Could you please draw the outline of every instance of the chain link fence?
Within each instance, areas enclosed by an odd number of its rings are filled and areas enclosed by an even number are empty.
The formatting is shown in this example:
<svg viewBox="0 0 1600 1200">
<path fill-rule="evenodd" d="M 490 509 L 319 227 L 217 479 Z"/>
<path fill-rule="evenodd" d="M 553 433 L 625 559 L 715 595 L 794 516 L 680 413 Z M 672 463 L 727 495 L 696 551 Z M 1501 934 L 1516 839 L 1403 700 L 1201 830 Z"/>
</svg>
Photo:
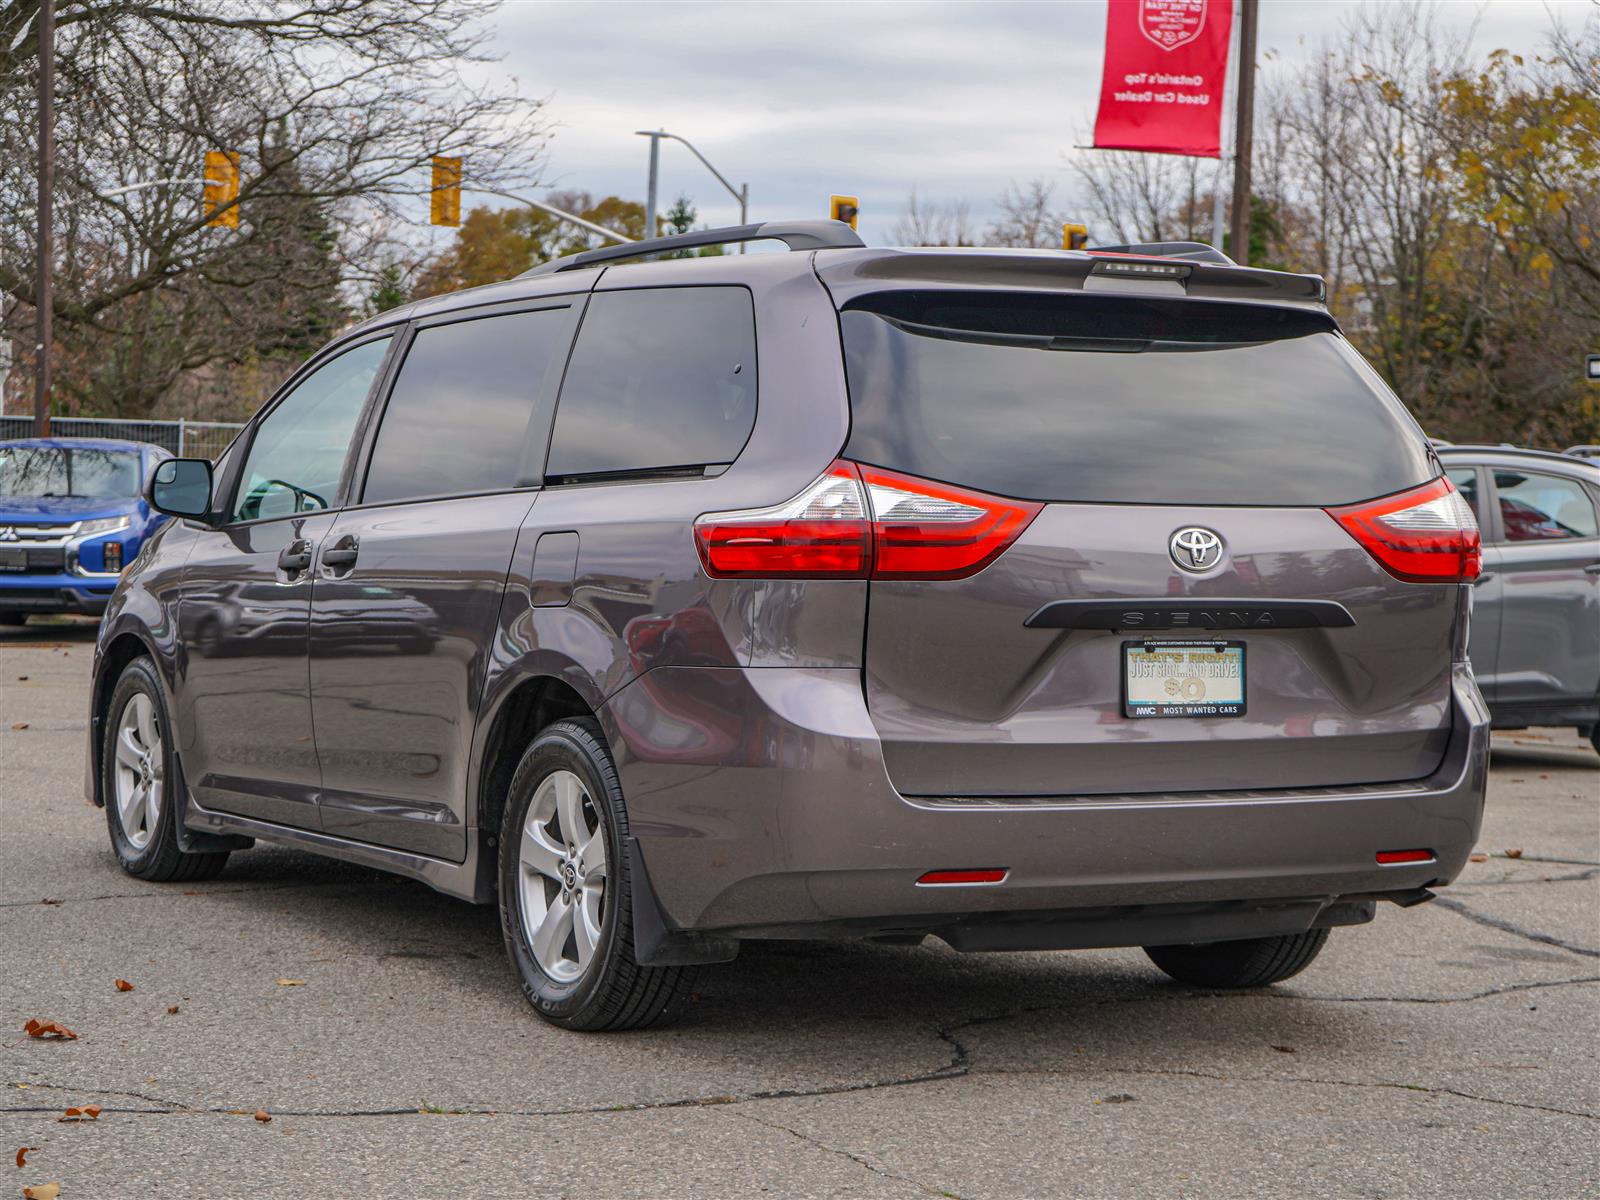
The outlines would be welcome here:
<svg viewBox="0 0 1600 1200">
<path fill-rule="evenodd" d="M 184 419 L 165 421 L 152 420 L 144 421 L 107 418 L 79 418 L 57 417 L 51 419 L 51 434 L 55 437 L 109 438 L 151 443 L 162 447 L 179 457 L 217 459 L 242 427 L 241 423 L 189 421 Z M 32 416 L 0 416 L 0 441 L 33 437 Z"/>
</svg>

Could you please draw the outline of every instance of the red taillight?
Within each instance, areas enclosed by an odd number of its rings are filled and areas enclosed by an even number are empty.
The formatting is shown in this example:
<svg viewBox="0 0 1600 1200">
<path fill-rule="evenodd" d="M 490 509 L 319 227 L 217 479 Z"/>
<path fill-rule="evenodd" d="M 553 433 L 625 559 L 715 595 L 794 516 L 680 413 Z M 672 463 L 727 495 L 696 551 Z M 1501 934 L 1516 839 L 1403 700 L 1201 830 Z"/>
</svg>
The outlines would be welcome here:
<svg viewBox="0 0 1600 1200">
<path fill-rule="evenodd" d="M 1481 539 L 1472 509 L 1445 476 L 1414 489 L 1378 500 L 1326 510 L 1392 575 L 1408 582 L 1461 583 L 1477 577 L 1481 569 Z"/>
<path fill-rule="evenodd" d="M 865 578 L 870 572 L 872 535 L 861 484 L 853 463 L 837 462 L 792 500 L 768 508 L 708 514 L 695 521 L 695 536 L 705 570 L 713 577 L 812 577 Z"/>
<path fill-rule="evenodd" d="M 1432 862 L 1435 858 L 1433 851 L 1425 849 L 1378 851 L 1376 855 L 1376 862 L 1381 865 L 1388 865 Z"/>
<path fill-rule="evenodd" d="M 959 579 L 978 573 L 1009 547 L 1044 506 L 996 497 L 864 465 L 859 469 L 866 486 L 874 523 L 875 551 L 873 579 Z"/>
<path fill-rule="evenodd" d="M 696 541 L 707 573 L 714 577 L 833 577 L 889 579 L 960 579 L 979 572 L 1013 543 L 1043 505 L 1002 499 L 966 489 L 840 460 L 794 499 L 768 508 L 706 514 L 695 523 Z"/>
</svg>

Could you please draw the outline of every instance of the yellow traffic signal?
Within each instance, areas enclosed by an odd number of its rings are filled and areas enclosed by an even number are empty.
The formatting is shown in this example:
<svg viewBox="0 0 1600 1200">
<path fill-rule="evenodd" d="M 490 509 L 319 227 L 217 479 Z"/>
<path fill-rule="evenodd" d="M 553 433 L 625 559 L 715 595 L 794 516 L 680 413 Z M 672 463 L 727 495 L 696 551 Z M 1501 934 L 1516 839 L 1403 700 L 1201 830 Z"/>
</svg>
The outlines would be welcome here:
<svg viewBox="0 0 1600 1200">
<path fill-rule="evenodd" d="M 1087 225 L 1076 223 L 1064 223 L 1062 227 L 1062 249 L 1067 250 L 1081 250 L 1086 248 L 1088 239 Z"/>
<path fill-rule="evenodd" d="M 858 229 L 859 199 L 853 196 L 830 195 L 830 218 L 847 224 L 854 230 Z"/>
<path fill-rule="evenodd" d="M 435 225 L 460 226 L 460 188 L 462 177 L 462 159 L 458 157 L 440 156 L 432 157 L 431 223 Z"/>
<path fill-rule="evenodd" d="M 230 151 L 206 151 L 204 158 L 204 210 L 207 226 L 239 228 L 239 207 L 237 203 L 240 190 L 239 153 Z"/>
</svg>

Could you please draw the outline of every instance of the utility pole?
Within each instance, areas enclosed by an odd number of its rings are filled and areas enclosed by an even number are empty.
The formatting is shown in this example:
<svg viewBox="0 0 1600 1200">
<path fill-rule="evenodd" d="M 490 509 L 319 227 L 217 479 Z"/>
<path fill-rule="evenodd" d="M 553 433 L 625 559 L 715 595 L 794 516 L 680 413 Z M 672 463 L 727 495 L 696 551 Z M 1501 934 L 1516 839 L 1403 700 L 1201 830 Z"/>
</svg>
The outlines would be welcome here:
<svg viewBox="0 0 1600 1200">
<path fill-rule="evenodd" d="M 53 344 L 51 287 L 53 253 L 52 212 L 54 161 L 53 96 L 54 55 L 54 0 L 42 0 L 38 14 L 39 68 L 38 91 L 39 116 L 36 313 L 34 433 L 36 437 L 49 437 L 52 349 Z"/>
<path fill-rule="evenodd" d="M 646 214 L 644 238 L 649 239 L 657 236 L 658 181 L 659 171 L 659 145 L 664 132 L 640 131 L 640 135 L 650 137 Z"/>
<path fill-rule="evenodd" d="M 1242 265 L 1249 265 L 1249 223 L 1254 93 L 1258 0 L 1241 0 L 1239 30 L 1233 194 L 1230 257 Z"/>
</svg>

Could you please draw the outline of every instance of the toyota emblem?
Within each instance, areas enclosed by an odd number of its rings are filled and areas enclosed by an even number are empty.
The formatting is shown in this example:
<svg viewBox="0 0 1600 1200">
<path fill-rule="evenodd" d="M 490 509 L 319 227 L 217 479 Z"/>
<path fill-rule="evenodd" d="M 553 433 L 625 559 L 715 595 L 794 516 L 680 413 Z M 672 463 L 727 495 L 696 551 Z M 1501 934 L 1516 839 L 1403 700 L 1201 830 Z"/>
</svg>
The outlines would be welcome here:
<svg viewBox="0 0 1600 1200">
<path fill-rule="evenodd" d="M 1182 569 L 1193 572 L 1206 571 L 1217 565 L 1222 556 L 1222 540 L 1218 534 L 1203 527 L 1185 527 L 1175 532 L 1169 542 L 1169 552 L 1176 565 Z"/>
</svg>

